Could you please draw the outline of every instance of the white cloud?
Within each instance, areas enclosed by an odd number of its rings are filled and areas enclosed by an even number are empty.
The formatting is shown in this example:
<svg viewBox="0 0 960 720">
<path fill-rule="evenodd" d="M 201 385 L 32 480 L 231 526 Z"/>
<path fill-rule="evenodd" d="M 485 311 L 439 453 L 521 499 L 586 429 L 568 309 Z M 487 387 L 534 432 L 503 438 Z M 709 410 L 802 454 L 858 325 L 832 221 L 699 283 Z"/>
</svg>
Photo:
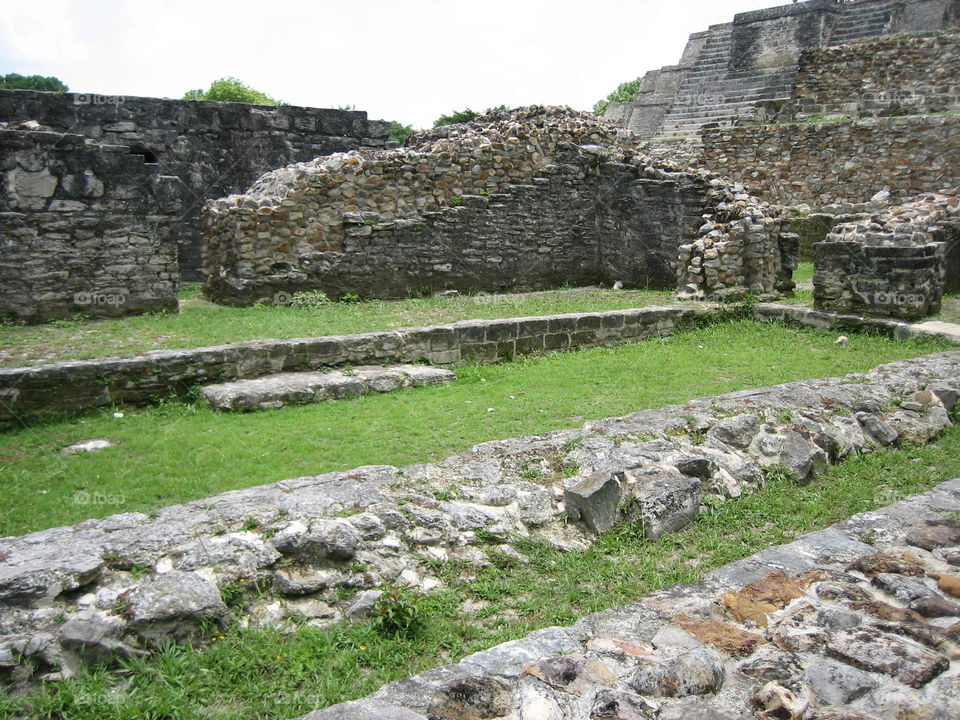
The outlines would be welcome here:
<svg viewBox="0 0 960 720">
<path fill-rule="evenodd" d="M 588 2 L 557 0 L 263 0 L 169 0 L 160 4 L 135 0 L 39 0 L 22 4 L 7 0 L 0 18 L 0 71 L 58 76 L 74 90 L 109 94 L 179 97 L 189 88 L 204 87 L 217 78 L 228 74 L 290 104 L 330 107 L 351 104 L 377 118 L 395 119 L 425 127 L 441 114 L 468 106 L 480 110 L 493 105 L 564 104 L 585 110 L 623 81 L 679 59 L 688 35 L 718 22 L 729 22 L 735 13 L 770 6 L 769 0 L 738 0 L 728 3 L 693 0 L 595 0 Z"/>
</svg>

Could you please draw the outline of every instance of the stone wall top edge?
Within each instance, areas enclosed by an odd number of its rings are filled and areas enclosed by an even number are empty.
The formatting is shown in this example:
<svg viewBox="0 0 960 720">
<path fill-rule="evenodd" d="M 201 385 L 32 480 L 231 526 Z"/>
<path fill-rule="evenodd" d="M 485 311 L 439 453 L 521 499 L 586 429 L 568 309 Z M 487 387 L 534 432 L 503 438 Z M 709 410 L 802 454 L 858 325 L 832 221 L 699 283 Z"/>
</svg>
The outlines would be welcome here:
<svg viewBox="0 0 960 720">
<path fill-rule="evenodd" d="M 123 97 L 124 104 L 128 102 L 144 104 L 156 103 L 187 107 L 202 104 L 206 107 L 219 110 L 248 111 L 258 111 L 279 114 L 329 114 L 344 115 L 356 119 L 368 120 L 368 112 L 360 110 L 343 110 L 335 108 L 323 108 L 286 104 L 276 106 L 231 102 L 186 100 L 174 98 L 164 98 L 148 96 L 121 95 L 87 92 L 70 91 L 65 93 L 14 89 L 0 89 L 0 98 L 20 96 L 24 98 L 32 96 L 38 99 L 48 100 L 59 96 L 68 99 L 78 95 L 105 97 Z M 78 107 L 98 107 L 100 106 L 79 104 Z M 71 98 L 66 104 L 75 104 Z"/>
</svg>

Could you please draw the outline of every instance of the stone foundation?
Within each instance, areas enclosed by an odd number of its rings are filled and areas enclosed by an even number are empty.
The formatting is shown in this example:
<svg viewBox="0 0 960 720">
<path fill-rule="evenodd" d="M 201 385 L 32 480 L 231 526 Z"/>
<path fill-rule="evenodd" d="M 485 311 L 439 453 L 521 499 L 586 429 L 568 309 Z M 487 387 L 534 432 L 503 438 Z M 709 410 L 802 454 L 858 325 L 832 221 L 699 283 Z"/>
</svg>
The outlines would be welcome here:
<svg viewBox="0 0 960 720">
<path fill-rule="evenodd" d="M 159 174 L 157 165 L 144 163 L 142 156 L 131 155 L 125 146 L 87 144 L 82 136 L 26 130 L 0 130 L 0 186 L 6 204 L 0 215 L 0 316 L 18 321 L 39 322 L 81 315 L 96 318 L 160 311 L 177 311 L 178 266 L 176 243 L 170 235 L 172 220 L 188 200 L 188 191 L 178 178 Z"/>
<path fill-rule="evenodd" d="M 466 568 L 487 564 L 487 539 L 500 539 L 497 551 L 510 551 L 510 537 L 534 535 L 564 549 L 586 548 L 601 531 L 619 523 L 637 523 L 651 539 L 684 528 L 712 498 L 731 500 L 758 488 L 771 468 L 805 483 L 827 464 L 883 445 L 927 442 L 950 424 L 949 414 L 960 393 L 960 352 L 950 352 L 888 364 L 868 373 L 737 392 L 585 424 L 580 428 L 484 444 L 442 462 L 402 468 L 375 466 L 239 490 L 146 514 L 134 512 L 0 540 L 0 667 L 8 680 L 55 679 L 73 675 L 82 660 L 136 655 L 167 639 L 193 638 L 205 624 L 230 621 L 220 590 L 242 583 L 259 589 L 237 619 L 245 623 L 281 624 L 286 616 L 299 616 L 321 627 L 371 599 L 367 591 L 392 582 L 430 589 L 440 584 L 421 557 L 464 562 Z M 493 652 L 489 667 L 500 665 L 503 655 Z M 686 608 L 672 603 L 670 616 Z"/>
</svg>

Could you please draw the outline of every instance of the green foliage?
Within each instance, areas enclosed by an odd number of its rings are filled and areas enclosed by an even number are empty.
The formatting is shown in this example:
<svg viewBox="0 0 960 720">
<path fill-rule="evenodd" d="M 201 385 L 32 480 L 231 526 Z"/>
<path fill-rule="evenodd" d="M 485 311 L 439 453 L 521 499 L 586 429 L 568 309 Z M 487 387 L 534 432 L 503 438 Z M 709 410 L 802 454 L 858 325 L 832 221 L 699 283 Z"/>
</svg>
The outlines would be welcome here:
<svg viewBox="0 0 960 720">
<path fill-rule="evenodd" d="M 319 290 L 307 291 L 294 293 L 290 301 L 290 305 L 296 307 L 319 307 L 330 303 L 330 299 L 327 294 Z"/>
<path fill-rule="evenodd" d="M 417 634 L 423 622 L 425 614 L 423 604 L 424 595 L 406 587 L 396 586 L 386 588 L 383 593 L 377 600 L 373 608 L 374 626 L 381 634 L 389 636 L 409 636 Z"/>
<path fill-rule="evenodd" d="M 450 115 L 441 115 L 438 119 L 434 121 L 433 127 L 439 127 L 447 125 L 470 122 L 480 115 L 469 108 L 465 108 L 464 110 L 452 112 Z"/>
<path fill-rule="evenodd" d="M 410 125 L 404 125 L 397 121 L 390 121 L 390 131 L 389 140 L 397 142 L 402 146 L 405 145 L 407 140 L 413 131 L 413 127 Z"/>
<path fill-rule="evenodd" d="M 237 78 L 229 77 L 223 77 L 211 83 L 210 87 L 205 91 L 198 89 L 191 90 L 183 95 L 184 100 L 229 102 L 268 105 L 281 105 L 280 101 L 270 97 L 264 93 L 247 86 Z"/>
<path fill-rule="evenodd" d="M 0 75 L 0 89 L 16 89 L 55 92 L 66 92 L 69 87 L 57 78 L 52 76 L 43 76 L 37 75 L 25 76 L 15 73 L 11 73 L 4 75 Z"/>
<path fill-rule="evenodd" d="M 508 109 L 506 105 L 500 105 L 493 107 L 487 108 L 483 113 L 479 113 L 468 108 L 460 111 L 455 111 L 448 115 L 441 115 L 438 119 L 434 121 L 433 127 L 440 127 L 446 125 L 469 122 L 477 118 L 482 114 L 487 114 L 504 111 Z"/>
<path fill-rule="evenodd" d="M 637 79 L 622 83 L 604 99 L 597 102 L 594 106 L 594 112 L 602 116 L 609 104 L 624 103 L 635 101 L 639 90 L 641 79 Z"/>
</svg>

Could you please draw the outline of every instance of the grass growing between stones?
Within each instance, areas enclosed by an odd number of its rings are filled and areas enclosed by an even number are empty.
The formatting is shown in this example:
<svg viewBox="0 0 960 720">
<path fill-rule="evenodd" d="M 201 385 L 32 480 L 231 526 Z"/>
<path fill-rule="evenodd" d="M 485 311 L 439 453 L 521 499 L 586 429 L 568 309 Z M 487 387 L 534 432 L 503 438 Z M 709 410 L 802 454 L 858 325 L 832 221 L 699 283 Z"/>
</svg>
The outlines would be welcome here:
<svg viewBox="0 0 960 720">
<path fill-rule="evenodd" d="M 149 350 L 185 348 L 272 338 L 280 339 L 378 331 L 410 326 L 441 324 L 470 319 L 512 317 L 621 309 L 657 304 L 676 304 L 671 291 L 580 289 L 567 289 L 519 294 L 469 295 L 447 298 L 431 297 L 394 301 L 371 301 L 354 303 L 332 302 L 313 307 L 265 306 L 234 308 L 213 304 L 200 297 L 198 285 L 182 288 L 180 314 L 158 313 L 97 322 L 61 321 L 39 327 L 0 323 L 0 366 L 16 366 L 64 360 L 133 355 Z"/>
<path fill-rule="evenodd" d="M 694 581 L 708 571 L 860 512 L 877 508 L 960 475 L 960 428 L 952 427 L 932 445 L 880 451 L 850 459 L 807 486 L 774 480 L 754 495 L 715 505 L 684 531 L 650 543 L 630 527 L 614 528 L 589 550 L 564 553 L 537 541 L 521 540 L 513 544 L 529 561 L 510 560 L 490 549 L 494 565 L 471 577 L 463 566 L 438 563 L 433 568 L 447 583 L 417 603 L 421 622 L 412 633 L 397 637 L 379 633 L 372 622 L 343 623 L 323 631 L 305 626 L 288 633 L 272 630 L 228 629 L 211 636 L 219 639 L 204 646 L 169 646 L 150 658 L 129 661 L 118 669 L 91 669 L 85 677 L 41 687 L 33 697 L 0 697 L 0 718 L 70 718 L 74 720 L 128 718 L 236 719 L 245 718 L 291 718 L 311 710 L 370 694 L 383 684 L 429 668 L 459 660 L 463 656 L 550 625 L 569 624 L 586 614 L 631 602 L 640 595 L 669 584 Z"/>
<path fill-rule="evenodd" d="M 220 414 L 199 405 L 172 403 L 145 409 L 125 410 L 121 419 L 108 410 L 70 421 L 54 422 L 0 435 L 0 469 L 5 491 L 0 502 L 0 535 L 16 534 L 121 512 L 143 511 L 243 487 L 371 464 L 401 465 L 440 459 L 485 441 L 575 427 L 587 420 L 614 416 L 715 394 L 812 377 L 826 377 L 867 370 L 883 363 L 949 348 L 939 340 L 896 342 L 877 336 L 855 335 L 847 346 L 834 346 L 836 334 L 750 321 L 720 323 L 667 338 L 608 348 L 522 358 L 508 364 L 460 367 L 458 382 L 449 385 L 251 414 Z M 90 438 L 108 438 L 118 445 L 101 451 L 63 456 L 58 451 L 66 445 Z"/>
</svg>

